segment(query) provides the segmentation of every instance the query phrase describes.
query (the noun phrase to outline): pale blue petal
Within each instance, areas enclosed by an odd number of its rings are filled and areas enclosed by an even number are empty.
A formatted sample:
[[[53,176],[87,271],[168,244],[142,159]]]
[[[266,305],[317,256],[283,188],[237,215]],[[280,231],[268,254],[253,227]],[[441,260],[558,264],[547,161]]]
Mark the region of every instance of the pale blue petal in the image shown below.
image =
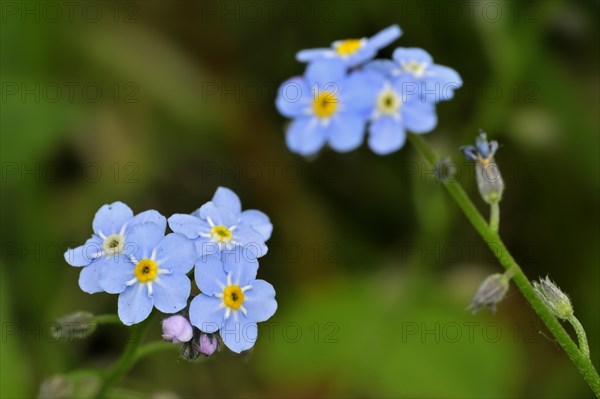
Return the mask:
[[[172,233],[163,238],[156,247],[156,260],[160,269],[164,269],[169,270],[173,273],[181,274],[185,274],[191,270],[197,257],[196,248],[193,241],[180,234]]]
[[[335,57],[336,55],[335,51],[329,48],[317,48],[313,49],[307,49],[299,51],[296,55],[296,60],[300,62],[310,62],[318,59]]]
[[[211,255],[219,255],[221,252],[221,248],[218,243],[214,242],[211,238],[201,237],[194,240],[196,252],[197,257]]]
[[[250,227],[262,235],[265,241],[271,237],[273,226],[268,216],[264,213],[258,210],[246,210],[241,213],[241,221],[240,225]]]
[[[243,306],[247,312],[247,320],[257,322],[265,321],[272,317],[277,308],[277,303],[275,299],[275,290],[271,284],[263,280],[254,280],[248,284],[252,287],[244,292],[244,297]]]
[[[125,325],[130,325],[138,323],[146,319],[151,313],[153,306],[153,302],[152,298],[148,296],[147,289],[145,286],[136,283],[128,288],[119,295],[118,302],[118,316]]]
[[[94,234],[90,239],[87,240],[85,244],[76,248],[67,250],[64,255],[65,261],[72,266],[80,267],[88,265],[98,258],[102,250],[103,240]]]
[[[116,255],[118,256],[104,257],[99,261],[103,263],[100,269],[99,280],[99,284],[102,289],[108,293],[115,294],[123,292],[126,288],[126,283],[135,277],[134,272],[135,265],[131,261],[126,255]]]
[[[236,353],[239,353],[245,350],[251,349],[257,340],[258,332],[257,324],[253,322],[236,321],[234,317],[230,316],[221,330],[220,334],[224,344],[232,351]]]
[[[398,25],[393,25],[384,29],[373,36],[368,40],[368,46],[372,46],[378,49],[385,47],[401,36],[402,32]]]
[[[102,233],[105,237],[111,234],[120,233],[123,226],[134,217],[133,212],[126,204],[121,202],[113,202],[115,203],[103,205],[96,214],[93,221],[93,229],[96,234]]]
[[[206,333],[214,333],[220,329],[224,322],[224,316],[225,310],[221,308],[222,300],[218,298],[200,294],[195,297],[190,304],[189,313],[191,324]]]
[[[372,151],[380,155],[386,155],[402,148],[406,140],[406,133],[401,123],[391,117],[382,117],[370,123],[369,132],[368,144]]]
[[[223,225],[227,227],[233,226],[238,223],[238,219],[233,212],[227,209],[218,207],[211,201],[203,205],[200,209],[200,214],[202,219],[209,220],[215,225]]]
[[[186,275],[178,274],[162,274],[157,279],[152,282],[154,305],[158,310],[164,313],[171,314],[179,311],[187,306],[187,301],[191,291],[191,284],[190,280]]]
[[[176,233],[180,233],[191,239],[197,238],[201,232],[207,231],[209,227],[207,223],[199,218],[199,214],[196,216],[185,214],[175,214],[168,218],[169,227]],[[199,213],[199,209],[197,212]]]
[[[337,85],[345,79],[346,75],[346,68],[343,62],[338,59],[329,59],[325,60],[318,60],[309,64],[306,71],[306,79],[308,84],[312,87],[312,84],[317,83],[320,88],[326,88],[332,85]]]
[[[434,105],[426,102],[424,102],[417,98],[405,104],[402,108],[402,116],[405,127],[410,131],[417,134],[426,133],[434,129],[437,124],[437,117]]]
[[[281,85],[278,90],[278,94],[276,100],[276,106],[279,112],[284,116],[292,118],[304,115],[307,108],[311,106],[312,102],[312,93],[304,78],[296,77],[288,80]]]
[[[241,246],[246,254],[250,257],[262,257],[267,253],[268,249],[264,242],[265,241],[263,236],[252,228],[243,226],[238,226],[233,232],[233,240]]]
[[[413,62],[424,63],[429,64],[433,61],[431,56],[425,50],[418,48],[396,48],[393,53],[393,59],[400,64],[404,63]]]
[[[125,253],[132,255],[137,261],[147,258],[150,258],[153,250],[164,236],[164,230],[160,225],[148,222],[135,225],[129,231],[126,237],[125,249]]]
[[[432,97],[428,94],[434,92],[438,93],[436,101],[449,100],[454,97],[454,91],[462,86],[463,82],[458,73],[451,68],[434,64],[429,67],[425,76],[424,77],[425,87],[424,91],[427,98]]]
[[[317,118],[311,117],[304,117],[292,121],[286,133],[286,142],[289,149],[293,152],[303,155],[311,155],[319,151],[325,143],[325,134],[324,129],[319,123]]]
[[[385,59],[376,59],[364,65],[363,70],[366,72],[373,72],[378,73],[386,77],[390,77],[393,71],[398,68],[396,64],[391,60]]]
[[[367,117],[371,114],[378,94],[385,82],[385,76],[375,71],[360,71],[352,73],[345,84],[343,92],[342,91],[344,111],[350,111],[359,113],[365,117]]]
[[[98,260],[83,268],[81,271],[79,278],[79,285],[82,290],[87,293],[92,294],[104,291],[99,284],[99,276],[102,264],[101,260]]]
[[[194,274],[196,284],[202,293],[212,296],[212,295],[223,292],[223,288],[226,284],[227,280],[227,275],[220,255],[207,255],[199,258],[196,262]]]
[[[235,285],[242,287],[246,285],[251,281],[255,281],[259,265],[258,261],[254,258],[249,257],[247,253],[240,248],[237,248],[231,251],[228,251],[223,254],[223,263],[225,272],[231,274],[232,282]]]
[[[231,189],[224,187],[218,187],[211,201],[218,207],[226,209],[237,215],[240,213],[242,208],[240,199]]]
[[[132,227],[134,225],[143,223],[150,222],[154,223],[162,227],[163,231],[166,231],[166,226],[167,224],[165,216],[164,216],[155,210],[149,210],[140,213],[133,218],[128,224],[128,227]]]
[[[333,118],[327,132],[329,140],[329,145],[335,150],[339,152],[347,152],[355,149],[361,145],[365,131],[365,119],[357,115],[350,113],[343,113],[345,114],[340,114],[335,118]]]

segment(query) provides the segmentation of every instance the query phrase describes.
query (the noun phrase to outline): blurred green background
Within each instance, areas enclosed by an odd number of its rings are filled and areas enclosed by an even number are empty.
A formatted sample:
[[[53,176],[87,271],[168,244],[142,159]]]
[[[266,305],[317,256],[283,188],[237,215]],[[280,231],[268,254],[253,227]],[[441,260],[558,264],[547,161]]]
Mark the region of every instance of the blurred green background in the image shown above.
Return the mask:
[[[107,367],[126,342],[125,327],[102,327],[87,341],[71,343],[54,342],[47,327],[57,317],[80,309],[104,314],[116,311],[116,295],[81,293],[77,284],[79,270],[66,265],[61,255],[67,247],[81,244],[90,236],[92,216],[101,205],[121,199],[138,212],[152,208],[166,215],[192,211],[209,199],[219,184],[239,193],[244,207],[265,210],[276,228],[258,274],[277,288],[278,313],[263,327],[254,351],[241,357],[225,352],[197,364],[178,359],[176,352],[164,352],[139,362],[120,386],[149,395],[167,391],[183,397],[314,397],[571,398],[592,396],[574,367],[513,286],[495,315],[485,310],[474,316],[465,309],[481,280],[502,268],[409,144],[398,153],[380,158],[364,147],[345,155],[327,151],[308,161],[287,151],[284,140],[285,121],[274,108],[275,89],[286,78],[304,72],[293,56],[300,49],[326,46],[336,39],[369,36],[391,24],[399,23],[405,34],[380,55],[389,57],[396,46],[423,47],[439,62],[459,71],[465,84],[452,101],[438,105],[439,126],[425,138],[458,164],[459,177],[484,214],[488,213],[478,196],[470,165],[462,159],[457,147],[472,142],[480,126],[503,144],[497,156],[507,187],[502,205],[501,234],[530,279],[548,274],[571,296],[577,315],[587,330],[594,364],[600,365],[599,148],[598,1],[465,2],[371,1],[214,1],[72,2],[2,1],[1,40],[2,265],[1,270],[1,397],[35,397],[43,379],[81,367]],[[156,319],[150,335],[160,337],[160,325]]]

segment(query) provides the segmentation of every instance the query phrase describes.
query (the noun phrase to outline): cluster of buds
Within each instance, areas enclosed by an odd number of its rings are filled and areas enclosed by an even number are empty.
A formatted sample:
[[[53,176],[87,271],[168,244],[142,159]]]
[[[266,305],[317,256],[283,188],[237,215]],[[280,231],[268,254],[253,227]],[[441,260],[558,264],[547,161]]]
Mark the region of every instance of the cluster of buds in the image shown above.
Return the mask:
[[[190,360],[195,360],[201,355],[208,357],[218,350],[219,346],[219,342],[217,338],[214,334],[207,334],[192,326],[188,319],[182,315],[179,314],[168,317],[162,321],[162,328],[163,332],[162,336],[164,340],[173,342],[175,344],[182,344],[180,354],[183,359]]]

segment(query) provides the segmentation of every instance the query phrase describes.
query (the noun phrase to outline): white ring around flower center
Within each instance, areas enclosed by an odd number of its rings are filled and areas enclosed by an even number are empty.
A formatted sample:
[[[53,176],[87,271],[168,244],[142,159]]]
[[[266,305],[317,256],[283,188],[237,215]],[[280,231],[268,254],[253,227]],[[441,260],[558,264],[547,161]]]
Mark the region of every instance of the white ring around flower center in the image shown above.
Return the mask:
[[[395,116],[397,115],[402,105],[402,101],[401,96],[390,87],[386,86],[378,95],[376,105],[377,111],[380,115]]]
[[[103,245],[103,249],[106,255],[115,255],[123,252],[125,244],[125,237],[121,234],[112,234],[104,239]]]

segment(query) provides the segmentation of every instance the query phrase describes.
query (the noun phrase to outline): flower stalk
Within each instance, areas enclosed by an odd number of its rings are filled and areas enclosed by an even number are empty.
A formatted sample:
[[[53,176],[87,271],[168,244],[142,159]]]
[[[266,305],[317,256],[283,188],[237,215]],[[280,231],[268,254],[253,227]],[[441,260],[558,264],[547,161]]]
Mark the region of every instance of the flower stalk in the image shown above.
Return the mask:
[[[577,368],[595,395],[600,397],[600,377],[589,357],[584,354],[575,343],[551,311],[538,296],[529,280],[512,256],[498,235],[481,215],[460,184],[454,180],[449,180],[442,183],[481,237],[493,251],[502,266],[513,273],[513,281],[519,290],[532,307]],[[409,133],[408,138],[411,143],[428,164],[432,168],[439,159],[435,153],[421,136]]]

